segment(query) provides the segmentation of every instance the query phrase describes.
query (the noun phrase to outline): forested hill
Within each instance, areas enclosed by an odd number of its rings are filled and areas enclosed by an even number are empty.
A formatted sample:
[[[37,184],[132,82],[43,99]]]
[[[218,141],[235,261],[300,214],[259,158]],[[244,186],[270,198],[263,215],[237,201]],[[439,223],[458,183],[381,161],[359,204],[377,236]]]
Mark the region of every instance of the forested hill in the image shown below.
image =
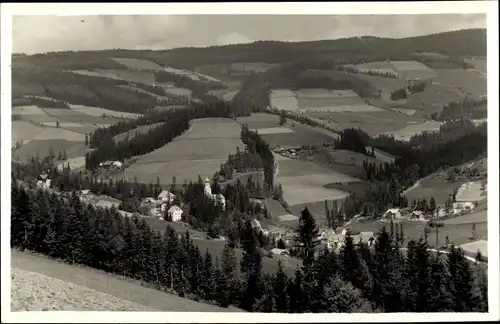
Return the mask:
[[[326,55],[339,61],[348,60],[363,60],[379,58],[404,59],[416,52],[433,52],[445,54],[452,56],[486,56],[486,29],[468,29],[463,30],[399,39],[373,37],[369,36],[330,40],[299,42],[260,41],[248,44],[241,44],[222,46],[215,46],[200,48],[180,48],[162,51],[140,50],[127,50],[117,49],[100,51],[54,52],[29,56],[16,54],[13,58],[13,64],[32,63],[42,63],[46,66],[56,67],[73,68],[81,67],[85,63],[91,63],[95,65],[102,65],[104,60],[109,63],[109,57],[138,58],[150,60],[162,65],[166,65],[179,68],[192,69],[196,66],[204,64],[221,64],[256,61],[270,63],[278,63],[315,58],[320,58]]]

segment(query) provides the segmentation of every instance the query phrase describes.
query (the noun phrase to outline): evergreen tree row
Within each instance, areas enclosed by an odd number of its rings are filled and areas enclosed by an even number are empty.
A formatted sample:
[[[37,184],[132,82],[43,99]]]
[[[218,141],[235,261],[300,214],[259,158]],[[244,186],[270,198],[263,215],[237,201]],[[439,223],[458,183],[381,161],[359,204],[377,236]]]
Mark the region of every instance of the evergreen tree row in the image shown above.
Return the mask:
[[[143,219],[122,217],[113,209],[102,209],[82,204],[76,195],[64,199],[46,191],[28,190],[16,184],[15,178],[12,184],[11,227],[11,247],[42,253],[72,263],[77,263],[143,281],[159,289],[185,297],[215,303],[223,307],[234,306],[253,312],[442,312],[487,312],[487,277],[482,264],[471,265],[464,257],[461,249],[451,249],[448,255],[430,254],[425,240],[410,241],[406,253],[401,252],[393,233],[382,229],[373,248],[354,242],[348,237],[344,246],[339,253],[319,250],[316,242],[317,228],[313,216],[305,209],[302,213],[298,230],[303,265],[291,279],[285,274],[281,263],[276,273],[266,275],[262,271],[262,258],[256,234],[249,220],[245,222],[240,239],[243,254],[239,262],[234,248],[229,242],[219,257],[213,257],[208,250],[202,255],[187,233],[181,236],[168,226],[163,233],[152,231]]]

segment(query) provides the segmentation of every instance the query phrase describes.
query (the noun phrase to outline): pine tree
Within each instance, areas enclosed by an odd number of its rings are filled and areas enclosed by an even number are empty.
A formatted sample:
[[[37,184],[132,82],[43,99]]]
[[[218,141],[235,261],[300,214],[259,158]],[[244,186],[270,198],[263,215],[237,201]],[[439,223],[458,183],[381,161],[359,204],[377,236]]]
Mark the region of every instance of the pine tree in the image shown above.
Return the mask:
[[[454,305],[453,310],[456,312],[470,312],[474,307],[473,303],[472,288],[473,283],[472,272],[468,262],[464,257],[463,251],[459,248],[453,246],[448,256],[448,261],[450,273],[452,280],[452,288],[451,293],[454,297]]]
[[[431,286],[432,291],[430,299],[428,302],[428,312],[447,312],[453,310],[453,297],[451,293],[450,283],[452,279],[449,272],[448,266],[446,259],[443,255],[438,254],[433,258],[432,265],[432,269]]]
[[[304,254],[303,257],[303,263],[305,268],[309,268],[312,264],[314,260],[314,256],[315,248],[319,243],[316,239],[319,231],[316,225],[316,222],[314,218],[310,213],[307,206],[301,213],[298,230],[299,237],[299,241],[302,245]]]
[[[201,282],[202,298],[208,301],[212,300],[214,297],[215,284],[214,279],[215,278],[212,260],[212,256],[207,248],[203,261],[203,267],[201,275]]]
[[[241,244],[244,251],[243,257],[241,263],[241,272],[246,276],[246,281],[241,300],[241,307],[247,311],[251,311],[254,304],[260,297],[262,263],[262,259],[259,251],[257,247],[257,241],[255,232],[249,219],[245,224],[245,228],[242,234],[241,240]]]
[[[276,311],[280,313],[284,313],[288,311],[288,306],[287,287],[288,279],[286,275],[283,270],[283,266],[280,260],[278,263],[278,270],[275,277],[274,282],[274,295],[275,299]]]

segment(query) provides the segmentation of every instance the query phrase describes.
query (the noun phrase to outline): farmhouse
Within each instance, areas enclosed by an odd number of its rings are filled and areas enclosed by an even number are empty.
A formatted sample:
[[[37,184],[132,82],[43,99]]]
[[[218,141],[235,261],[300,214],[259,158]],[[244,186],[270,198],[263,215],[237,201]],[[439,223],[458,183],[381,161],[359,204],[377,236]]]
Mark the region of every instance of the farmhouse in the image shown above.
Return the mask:
[[[168,211],[168,215],[172,222],[177,222],[181,220],[182,218],[183,211],[180,207],[176,206],[172,206]]]
[[[110,197],[106,197],[106,199],[102,199],[98,200],[95,204],[96,207],[109,208],[114,208],[112,207],[118,208],[120,204],[120,201],[116,199],[114,199]]]
[[[205,180],[205,184],[204,191],[206,196],[210,198],[214,201],[214,203],[218,204],[221,206],[222,210],[225,210],[225,202],[226,204],[225,197],[221,194],[213,194],[212,191],[210,183],[210,181],[207,177]]]
[[[470,202],[457,202],[453,203],[453,214],[455,215],[463,212],[467,212],[472,211],[475,207],[474,203]]]
[[[36,180],[36,184],[38,188],[42,188],[45,189],[50,188],[51,184],[51,180],[47,174],[43,173],[39,175]]]
[[[166,190],[163,190],[158,196],[158,200],[162,202],[166,202],[169,203],[173,202],[176,196],[172,193]]]
[[[399,208],[390,208],[384,213],[382,217],[384,218],[393,219],[401,219],[402,217],[401,213]]]
[[[422,221],[426,220],[424,212],[422,211],[414,210],[411,215],[411,219],[414,220]]]
[[[119,161],[104,161],[106,162],[101,162],[99,165],[100,168],[105,169],[118,169],[122,168],[123,164]]]
[[[270,250],[270,254],[271,253],[273,257],[277,257],[279,258],[283,256],[290,256],[289,252],[285,249],[274,248]]]

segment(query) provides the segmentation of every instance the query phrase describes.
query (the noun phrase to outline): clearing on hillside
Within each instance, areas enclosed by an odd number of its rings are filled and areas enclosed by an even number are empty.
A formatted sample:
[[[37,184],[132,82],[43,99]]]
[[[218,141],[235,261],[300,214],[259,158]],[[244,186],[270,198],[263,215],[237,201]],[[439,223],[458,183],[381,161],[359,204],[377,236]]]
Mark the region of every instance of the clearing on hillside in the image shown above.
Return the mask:
[[[153,85],[155,82],[154,72],[143,71],[139,70],[140,71],[126,70],[114,70],[117,76],[124,80],[129,82],[132,83],[140,83],[148,85]]]
[[[112,58],[114,61],[125,66],[130,69],[134,70],[145,71],[159,71],[163,70],[163,67],[153,62],[148,60],[129,58]]]
[[[74,70],[72,71],[67,71],[77,74],[91,76],[108,78],[116,80],[124,80],[114,72],[109,70],[91,70],[93,71],[85,70]]]
[[[323,122],[330,127],[337,130],[340,130],[348,128],[359,128],[372,136],[392,131],[403,129],[408,124],[420,122],[423,120],[414,116],[410,116],[392,111],[386,110],[382,110],[380,111],[348,112],[338,112],[334,113],[326,112],[307,112],[305,115]]]
[[[142,305],[146,308],[153,309],[159,311],[187,311],[210,312],[222,312],[241,311],[234,308],[223,308],[212,305],[206,304],[183,298],[153,289],[147,288],[129,279],[122,279],[98,270],[78,266],[74,266],[49,259],[45,257],[32,255],[27,253],[11,250],[11,257],[12,267],[26,271],[35,272],[90,289],[116,297],[115,302],[119,299]]]
[[[270,106],[275,109],[288,111],[292,112],[296,112],[299,108],[298,102],[295,93],[292,91],[279,89],[281,90],[272,90],[270,96]]]
[[[413,199],[418,200],[425,199],[430,202],[431,197],[435,197],[436,204],[440,205],[444,205],[449,196],[450,195],[461,186],[461,182],[455,182],[451,183],[444,180],[436,180],[422,179],[417,186],[410,190],[404,193],[410,203]]]
[[[205,118],[194,120],[190,129],[180,136],[161,148],[139,157],[135,163],[128,167],[123,175],[130,179],[136,176],[139,181],[148,182],[155,181],[158,175],[162,184],[170,184],[174,175],[179,183],[186,181],[198,179],[198,175],[211,178],[228,156],[236,152],[237,147],[244,151],[245,146],[240,140],[241,125],[230,119],[218,118]]]
[[[486,223],[488,220],[487,210],[482,210],[480,211],[467,214],[456,217],[451,218],[440,221],[444,224],[454,225],[461,224],[471,224]]]
[[[45,111],[37,106],[33,105],[29,105],[31,106],[20,106],[12,107],[12,115],[46,115]]]
[[[22,146],[18,149],[14,151],[13,155],[19,160],[23,161],[27,161],[33,157],[38,157],[42,158],[46,157],[50,155],[51,150],[57,158],[59,152],[65,150],[69,158],[77,157],[81,157],[85,155],[85,146],[83,141],[70,141],[62,139],[52,139],[48,140],[32,140]]]
[[[278,172],[277,181],[283,186],[284,194],[284,198],[290,206],[327,200],[337,200],[345,197],[349,194],[337,189],[329,189],[324,186],[330,183],[343,183],[357,181],[360,180],[341,173],[336,172],[331,169],[321,166],[315,163],[292,159],[287,160],[278,161]]]
[[[487,78],[475,72],[470,70],[456,69],[438,69],[438,75],[434,82],[436,83],[445,85],[456,89],[467,95],[477,99],[487,94]]]
[[[78,285],[33,272],[12,268],[11,271],[11,312],[22,311],[155,311],[153,309],[115,297],[109,294],[107,294]]]
[[[429,121],[428,122],[416,124],[409,125],[404,128],[398,130],[385,133],[383,134],[390,134],[394,136],[394,138],[398,140],[409,141],[412,136],[426,132],[435,132],[439,131],[440,127],[442,124],[441,122]]]
[[[41,133],[45,130],[45,128],[37,126],[27,121],[12,121],[12,141],[27,140],[31,140]]]
[[[262,128],[254,129],[259,135],[278,134],[286,134],[293,133],[293,130],[289,129],[291,128],[281,127],[272,127],[270,128]]]
[[[393,67],[395,71],[399,74],[402,79],[420,79],[422,80],[436,78],[437,74],[434,70],[423,64],[419,62],[415,61],[391,61],[390,63]]]
[[[143,134],[147,133],[150,130],[155,129],[155,128],[164,124],[164,122],[160,122],[158,123],[152,123],[154,124],[140,126],[134,129],[133,129],[128,132],[119,134],[113,137],[113,140],[117,143],[124,140],[128,137],[130,139],[134,138],[136,135]]]
[[[189,98],[192,96],[192,90],[184,88],[172,87],[164,87],[165,90],[167,94],[170,94],[176,96],[185,96]]]
[[[484,257],[488,257],[488,244],[487,240],[479,240],[477,241],[476,241],[460,245],[460,248],[465,252],[471,255],[475,255],[479,250]]]
[[[474,65],[474,70],[476,70],[485,75],[487,74],[487,62],[485,59],[481,59],[477,58],[478,59],[465,59],[465,62],[469,63]]]
[[[437,246],[436,246],[435,233],[434,229],[430,234],[428,242],[431,247],[435,247],[442,248],[446,243],[446,237],[448,236],[450,244],[461,245],[470,242],[472,237],[471,224],[444,224],[444,226],[439,228],[439,238]],[[422,223],[413,221],[406,221],[395,221],[395,224],[403,224],[405,243],[412,239],[418,240],[424,236],[424,226]],[[353,223],[348,227],[353,231],[371,231],[376,233],[384,227],[387,229],[391,228],[389,222],[375,221],[370,221],[368,222],[363,222]],[[476,228],[477,238],[487,240],[487,223],[477,223]]]
[[[486,185],[483,191],[483,181],[476,181],[474,182],[468,182],[462,185],[458,190],[456,197],[456,202],[468,202],[466,201],[474,202],[483,200],[487,198],[486,193]]]
[[[91,116],[100,117],[104,115],[118,118],[135,119],[139,117],[139,115],[134,113],[130,113],[110,110],[101,108],[87,106],[79,105],[70,105],[71,110],[78,113]]]

